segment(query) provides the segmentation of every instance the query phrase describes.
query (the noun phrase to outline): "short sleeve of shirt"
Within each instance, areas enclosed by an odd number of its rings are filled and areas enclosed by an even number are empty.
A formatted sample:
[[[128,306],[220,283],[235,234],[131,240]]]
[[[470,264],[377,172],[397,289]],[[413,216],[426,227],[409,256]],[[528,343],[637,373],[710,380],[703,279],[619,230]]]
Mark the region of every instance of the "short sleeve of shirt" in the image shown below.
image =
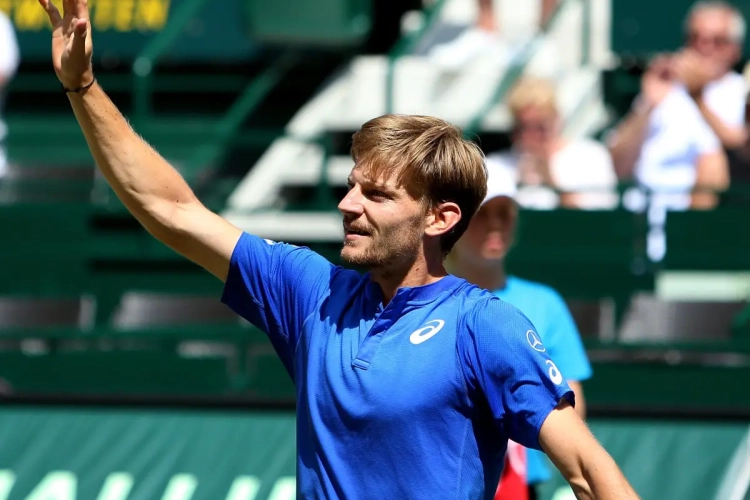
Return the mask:
[[[742,127],[745,123],[745,105],[748,91],[746,82],[742,75],[735,73],[729,73],[720,80],[709,85],[704,93],[707,105],[725,124],[731,127]]]
[[[717,136],[705,120],[700,119],[696,121],[693,133],[694,133],[694,139],[697,150],[697,154],[701,155],[704,154],[714,153],[722,150],[721,144]]]
[[[222,297],[222,301],[238,314],[267,334],[288,370],[292,374],[292,357],[300,332],[305,321],[315,310],[320,301],[330,291],[330,281],[339,269],[324,258],[309,249],[262,239],[244,232],[234,249]]]
[[[469,386],[483,394],[490,408],[494,421],[508,438],[530,448],[540,450],[539,434],[542,424],[564,397],[575,405],[574,395],[561,373],[546,353],[533,325],[519,310],[495,297],[478,302],[467,314],[465,327],[466,339],[462,342]]]
[[[545,314],[550,319],[547,325],[547,330],[544,334],[544,344],[550,357],[555,363],[567,381],[581,381],[589,379],[592,375],[592,370],[576,324],[566,304],[560,295],[551,289],[548,296]]]
[[[0,76],[7,78],[11,77],[15,72],[19,64],[20,55],[14,29],[10,20],[4,13],[0,11]]]

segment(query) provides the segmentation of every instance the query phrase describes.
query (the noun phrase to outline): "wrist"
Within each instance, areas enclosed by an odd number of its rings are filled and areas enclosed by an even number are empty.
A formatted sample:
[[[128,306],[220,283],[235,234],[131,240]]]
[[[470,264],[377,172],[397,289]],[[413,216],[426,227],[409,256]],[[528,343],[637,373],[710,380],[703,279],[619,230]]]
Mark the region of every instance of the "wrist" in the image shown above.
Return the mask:
[[[63,84],[63,91],[67,94],[84,94],[96,83],[96,79],[92,79],[88,84],[78,87],[72,88],[65,87]]]
[[[699,90],[695,90],[689,91],[689,94],[692,100],[696,102],[696,104],[700,105],[702,103],[703,99],[703,89],[697,89]]]
[[[656,106],[657,105],[642,96],[640,96],[635,99],[631,108],[631,112],[636,115],[647,115],[651,113]]]
[[[90,88],[96,83],[96,79],[93,73],[88,72],[79,78],[67,81],[61,80],[61,84],[62,88],[65,93],[80,93],[84,92]]]

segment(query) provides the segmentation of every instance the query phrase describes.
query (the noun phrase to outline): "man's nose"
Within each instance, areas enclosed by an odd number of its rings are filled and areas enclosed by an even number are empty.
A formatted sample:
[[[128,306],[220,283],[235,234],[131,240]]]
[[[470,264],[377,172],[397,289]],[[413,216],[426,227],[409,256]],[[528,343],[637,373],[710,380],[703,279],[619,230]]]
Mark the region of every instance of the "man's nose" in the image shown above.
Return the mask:
[[[363,211],[361,194],[357,188],[351,188],[338,205],[338,209],[342,214],[355,215],[360,215]]]

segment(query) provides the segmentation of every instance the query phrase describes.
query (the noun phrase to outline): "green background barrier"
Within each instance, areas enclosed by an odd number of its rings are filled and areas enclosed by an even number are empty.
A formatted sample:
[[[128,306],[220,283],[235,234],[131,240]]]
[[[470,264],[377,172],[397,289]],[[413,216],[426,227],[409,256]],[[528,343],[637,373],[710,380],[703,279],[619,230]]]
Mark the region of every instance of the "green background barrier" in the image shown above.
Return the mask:
[[[84,410],[31,408],[19,409],[4,408],[0,415],[0,500],[224,500],[289,500],[295,498],[295,439],[294,418],[292,414],[260,413],[252,414],[234,413],[88,409]]]
[[[292,413],[230,410],[189,410],[7,406],[0,413],[0,500],[290,500],[295,498],[295,421]],[[589,423],[593,431],[618,462],[643,499],[678,500],[717,500],[736,484],[738,468],[747,453],[747,423],[705,422],[682,422],[635,420],[597,419]],[[545,488],[544,500],[565,500],[568,489],[558,477]]]
[[[89,0],[91,18],[96,44],[96,58],[111,60],[130,60],[136,57],[152,39],[164,30],[170,20],[182,9],[192,9],[197,0]],[[247,34],[247,27],[239,14],[242,4],[241,0],[214,0],[199,7],[192,21],[169,51],[169,58],[173,60],[209,60],[213,62],[221,61],[242,60],[253,53],[253,45]],[[16,29],[23,61],[47,61],[49,57],[49,47],[50,25],[45,12],[40,8],[37,0],[0,0],[0,9],[8,14]]]

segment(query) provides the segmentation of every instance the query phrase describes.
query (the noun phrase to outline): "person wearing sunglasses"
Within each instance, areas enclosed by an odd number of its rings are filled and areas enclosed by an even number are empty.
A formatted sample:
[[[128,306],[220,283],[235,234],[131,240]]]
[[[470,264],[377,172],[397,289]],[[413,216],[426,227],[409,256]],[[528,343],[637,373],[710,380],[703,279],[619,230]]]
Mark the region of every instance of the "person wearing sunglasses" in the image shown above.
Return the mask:
[[[747,84],[741,75],[731,69],[740,59],[745,33],[745,22],[738,10],[725,2],[713,1],[694,4],[687,18],[685,47],[678,53],[657,56],[642,76],[641,91],[632,109],[611,136],[610,147],[618,174],[624,178],[634,177],[637,181],[654,190],[662,187],[691,189],[698,181],[709,188],[724,189],[728,184],[728,172],[723,149],[735,149],[746,143],[745,106]]]
[[[557,104],[554,85],[547,80],[531,77],[523,77],[518,81],[509,94],[507,102],[513,120],[512,146],[509,151],[494,153],[487,156],[487,169],[500,169],[510,172],[519,186],[516,200],[522,207],[537,209],[553,209],[558,207],[588,209],[606,209],[614,207],[617,203],[616,189],[617,179],[609,153],[603,145],[588,139],[570,139],[563,136],[561,119]]]
[[[731,69],[739,61],[745,34],[745,23],[739,11],[730,4],[719,1],[697,2],[690,10],[685,23],[685,45],[680,52],[656,56],[641,78],[641,90],[629,112],[611,134],[608,142],[618,176],[624,180],[634,180],[639,186],[626,193],[623,201],[628,208],[638,211],[647,210],[652,229],[649,235],[648,252],[652,261],[659,261],[667,254],[663,229],[667,210],[706,209],[714,207],[719,201],[715,193],[727,189],[730,181],[726,151],[739,147],[746,142],[745,105],[747,85],[741,75]]]

